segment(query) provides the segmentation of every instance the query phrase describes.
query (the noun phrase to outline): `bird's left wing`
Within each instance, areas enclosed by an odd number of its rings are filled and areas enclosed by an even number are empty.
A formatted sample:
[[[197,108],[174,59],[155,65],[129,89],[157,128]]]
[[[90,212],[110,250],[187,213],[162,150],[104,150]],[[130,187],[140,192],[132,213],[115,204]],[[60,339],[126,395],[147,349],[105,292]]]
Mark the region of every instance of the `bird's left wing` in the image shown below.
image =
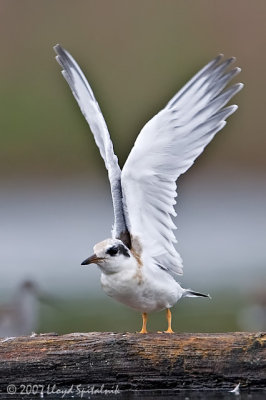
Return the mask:
[[[225,119],[237,109],[235,105],[223,108],[232,97],[236,93],[242,88],[243,84],[236,84],[223,91],[227,83],[241,70],[237,68],[226,71],[235,59],[230,59],[222,62],[222,56],[218,56],[195,75],[170,101],[167,106],[148,122],[141,131],[124,166],[121,177],[124,207],[126,220],[132,239],[133,246],[135,238],[142,257],[147,264],[155,265],[174,273],[182,274],[182,261],[173,244],[176,240],[172,230],[176,228],[171,219],[171,215],[176,216],[174,208],[176,194],[176,179],[190,167],[218,131],[222,129],[226,123]]]
[[[81,69],[71,55],[59,45],[55,45],[54,49],[57,54],[56,59],[63,69],[62,73],[70,87],[75,98],[78,103],[81,110],[89,125],[94,136],[95,141],[100,151],[101,156],[104,160],[107,169],[110,182],[114,211],[114,216],[113,237],[123,239],[127,245],[128,243],[128,232],[126,226],[122,203],[121,182],[121,172],[116,155],[114,153],[113,147],[107,127],[99,106],[95,98],[92,90]]]

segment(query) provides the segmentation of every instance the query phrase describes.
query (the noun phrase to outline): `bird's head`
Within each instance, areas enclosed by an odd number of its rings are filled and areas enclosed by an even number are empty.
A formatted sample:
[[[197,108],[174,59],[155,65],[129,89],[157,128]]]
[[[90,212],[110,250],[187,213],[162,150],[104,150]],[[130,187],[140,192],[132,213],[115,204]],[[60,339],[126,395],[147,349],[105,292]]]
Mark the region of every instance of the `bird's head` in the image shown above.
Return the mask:
[[[31,298],[38,299],[40,302],[53,307],[56,305],[57,299],[52,296],[49,294],[44,292],[35,281],[31,280],[24,280],[19,287],[18,294],[17,298],[20,303],[22,297],[23,298]]]
[[[35,296],[37,297],[39,293],[39,288],[36,282],[35,282],[31,280],[26,280],[22,282],[19,288],[19,291],[23,293],[31,293]]]
[[[96,244],[93,249],[95,253],[83,261],[80,265],[97,264],[104,273],[109,274],[113,273],[118,272],[131,262],[132,256],[130,251],[121,240],[117,239],[108,239]]]

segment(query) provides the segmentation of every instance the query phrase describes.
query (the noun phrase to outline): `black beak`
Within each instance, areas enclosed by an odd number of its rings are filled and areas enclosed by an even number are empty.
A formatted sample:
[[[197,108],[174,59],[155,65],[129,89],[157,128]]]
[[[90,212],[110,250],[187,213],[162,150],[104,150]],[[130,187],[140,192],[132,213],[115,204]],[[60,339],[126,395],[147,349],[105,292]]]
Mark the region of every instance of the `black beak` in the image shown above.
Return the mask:
[[[93,254],[93,255],[84,260],[81,264],[81,265],[85,265],[94,264],[92,263],[96,264],[102,260],[104,259],[102,258],[100,258],[95,255],[97,254]]]

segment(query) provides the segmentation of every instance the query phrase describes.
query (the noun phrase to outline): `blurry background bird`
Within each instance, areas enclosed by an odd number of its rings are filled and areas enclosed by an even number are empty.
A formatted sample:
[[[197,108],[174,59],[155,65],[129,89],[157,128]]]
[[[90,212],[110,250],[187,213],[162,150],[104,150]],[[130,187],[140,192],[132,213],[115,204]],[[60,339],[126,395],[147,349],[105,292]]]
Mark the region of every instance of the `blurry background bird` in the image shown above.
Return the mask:
[[[35,282],[27,280],[22,283],[17,289],[11,301],[7,304],[0,307],[0,337],[12,337],[30,334],[35,331],[38,325],[39,303],[38,305],[39,300],[40,290]]]
[[[237,99],[239,110],[230,121],[224,132],[211,143],[192,169],[178,182],[179,188],[177,225],[178,247],[186,266],[183,284],[201,291],[211,288],[212,302],[187,300],[178,304],[178,321],[173,326],[173,330],[219,331],[243,329],[238,320],[239,311],[254,302],[248,294],[260,285],[266,287],[266,260],[265,249],[266,225],[265,90],[266,53],[265,48],[266,26],[265,22],[266,2],[243,0],[216,2],[159,1],[155,0],[81,2],[77,4],[69,0],[50,2],[13,2],[2,0],[0,18],[0,189],[0,263],[1,267],[0,302],[5,303],[25,276],[34,276],[44,290],[57,296],[64,302],[59,313],[40,304],[40,331],[56,331],[61,332],[97,330],[133,330],[139,322],[139,314],[101,295],[98,270],[89,271],[80,269],[80,255],[109,233],[112,222],[112,209],[106,172],[87,126],[63,79],[59,79],[52,46],[57,41],[74,52],[95,90],[95,95],[99,100],[122,166],[142,126],[166,104],[169,98],[211,57],[222,51],[228,56],[235,55],[242,68],[241,80],[246,83],[245,90]],[[150,330],[158,330],[164,322],[164,315],[154,314]]]
[[[259,286],[254,288],[251,293],[247,293],[249,299],[250,299],[249,303],[240,310],[238,314],[238,322],[241,329],[247,331],[266,331],[266,291],[265,286]]]

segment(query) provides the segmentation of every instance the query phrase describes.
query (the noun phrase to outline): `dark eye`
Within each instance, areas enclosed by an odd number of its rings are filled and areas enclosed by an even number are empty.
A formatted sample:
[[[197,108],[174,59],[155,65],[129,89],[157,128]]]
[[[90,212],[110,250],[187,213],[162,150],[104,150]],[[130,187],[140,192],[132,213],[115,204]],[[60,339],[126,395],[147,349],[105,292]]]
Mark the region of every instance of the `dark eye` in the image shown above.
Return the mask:
[[[118,247],[116,246],[114,246],[110,248],[105,252],[108,254],[112,256],[116,255],[118,252]]]

